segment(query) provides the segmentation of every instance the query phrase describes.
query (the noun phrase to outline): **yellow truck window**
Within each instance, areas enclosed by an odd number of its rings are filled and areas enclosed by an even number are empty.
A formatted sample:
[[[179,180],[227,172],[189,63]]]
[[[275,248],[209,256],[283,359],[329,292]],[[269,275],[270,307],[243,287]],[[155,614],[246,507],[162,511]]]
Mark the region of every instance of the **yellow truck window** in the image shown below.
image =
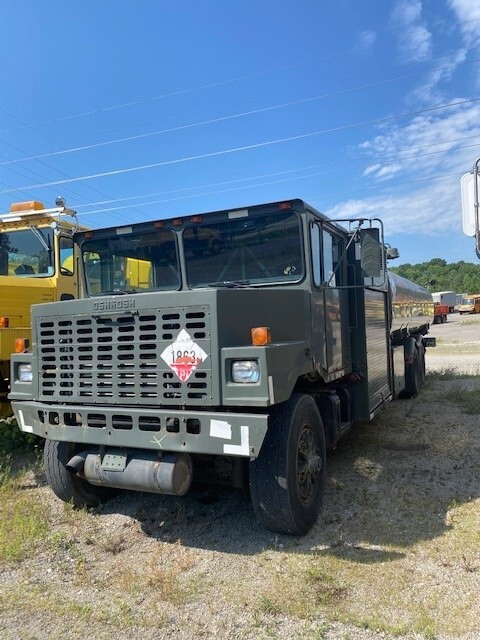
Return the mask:
[[[71,237],[61,236],[59,239],[60,265],[60,272],[64,275],[74,275],[75,267],[74,258],[74,254],[73,241]]]
[[[11,276],[49,276],[54,274],[53,253],[53,231],[49,229],[30,228],[30,229],[17,230],[0,234],[0,275]]]

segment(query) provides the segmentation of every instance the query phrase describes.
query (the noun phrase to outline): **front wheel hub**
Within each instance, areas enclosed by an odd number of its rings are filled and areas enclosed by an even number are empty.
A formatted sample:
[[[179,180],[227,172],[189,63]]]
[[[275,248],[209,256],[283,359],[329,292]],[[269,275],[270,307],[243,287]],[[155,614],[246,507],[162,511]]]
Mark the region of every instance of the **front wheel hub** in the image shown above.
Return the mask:
[[[310,425],[304,428],[300,437],[297,449],[297,483],[299,492],[302,499],[306,502],[310,499],[314,491],[316,482],[322,467],[322,458],[318,454],[317,444],[314,432]]]

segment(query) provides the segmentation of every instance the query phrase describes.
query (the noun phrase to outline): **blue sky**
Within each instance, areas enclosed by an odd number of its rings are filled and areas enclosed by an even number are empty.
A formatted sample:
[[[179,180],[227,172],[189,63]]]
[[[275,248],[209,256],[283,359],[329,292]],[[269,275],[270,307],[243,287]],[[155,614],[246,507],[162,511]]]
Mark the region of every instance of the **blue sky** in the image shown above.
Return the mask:
[[[313,0],[202,0],[85,0],[81,2],[16,0],[2,5],[0,27],[1,90],[0,95],[0,212],[7,212],[11,202],[35,198],[52,207],[57,194],[63,195],[85,225],[100,227],[300,197],[331,217],[379,217],[384,221],[388,242],[401,252],[396,264],[424,262],[439,256],[450,262],[476,262],[473,239],[462,235],[460,180],[480,154],[480,0],[339,0],[332,2]]]

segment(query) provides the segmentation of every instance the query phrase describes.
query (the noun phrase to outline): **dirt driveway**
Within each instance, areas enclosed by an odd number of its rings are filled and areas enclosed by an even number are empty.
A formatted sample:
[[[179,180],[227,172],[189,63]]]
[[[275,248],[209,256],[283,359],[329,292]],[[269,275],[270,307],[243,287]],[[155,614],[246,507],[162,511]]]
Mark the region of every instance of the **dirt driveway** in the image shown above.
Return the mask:
[[[462,315],[456,313],[448,315],[447,323],[432,325],[431,334],[437,338],[437,347],[428,351],[427,368],[431,371],[450,369],[459,372],[475,375],[480,375],[480,315]]]
[[[0,575],[0,637],[5,640],[61,639],[161,639],[189,640],[195,638],[345,640],[409,638],[474,640],[480,638],[480,416],[463,413],[463,393],[480,388],[480,378],[450,379],[438,372],[480,373],[480,318],[452,315],[446,324],[433,326],[432,334],[438,338],[438,347],[427,352],[428,383],[416,399],[394,402],[372,422],[355,427],[328,457],[328,479],[324,510],[318,523],[304,539],[275,535],[257,526],[248,497],[239,491],[196,489],[183,499],[124,493],[95,512],[75,511],[55,499],[39,473],[29,472],[19,486],[17,500],[26,499],[45,516],[48,526],[42,541],[22,559],[3,564]]]

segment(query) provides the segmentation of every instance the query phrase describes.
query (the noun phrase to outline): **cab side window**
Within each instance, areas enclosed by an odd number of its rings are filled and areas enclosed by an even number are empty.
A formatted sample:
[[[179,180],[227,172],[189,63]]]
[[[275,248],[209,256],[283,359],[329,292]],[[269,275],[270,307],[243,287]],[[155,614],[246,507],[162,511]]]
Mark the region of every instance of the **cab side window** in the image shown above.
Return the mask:
[[[334,264],[333,247],[334,247],[332,235],[324,229],[322,233],[323,247],[322,259],[323,265],[323,278],[325,283],[329,286],[336,286],[336,274],[334,270]]]
[[[344,265],[345,263],[343,254],[344,242],[342,237],[324,228],[322,233],[323,239],[323,277],[325,282],[328,286],[335,287],[340,286],[345,283],[344,276]],[[339,263],[343,259],[343,265]]]
[[[341,285],[343,280],[343,276],[342,267],[338,265],[342,254],[342,241],[341,237],[325,228],[321,228],[319,224],[313,223],[311,227],[311,246],[312,258],[313,280],[316,287],[324,286],[335,287]]]
[[[59,239],[60,269],[60,274],[70,276],[74,275],[75,267],[74,253],[73,244],[73,239],[62,235]]]
[[[321,260],[320,233],[320,229],[318,224],[312,223],[310,228],[311,230],[311,248],[312,262],[313,282],[316,287],[320,287],[322,283],[321,270]]]

